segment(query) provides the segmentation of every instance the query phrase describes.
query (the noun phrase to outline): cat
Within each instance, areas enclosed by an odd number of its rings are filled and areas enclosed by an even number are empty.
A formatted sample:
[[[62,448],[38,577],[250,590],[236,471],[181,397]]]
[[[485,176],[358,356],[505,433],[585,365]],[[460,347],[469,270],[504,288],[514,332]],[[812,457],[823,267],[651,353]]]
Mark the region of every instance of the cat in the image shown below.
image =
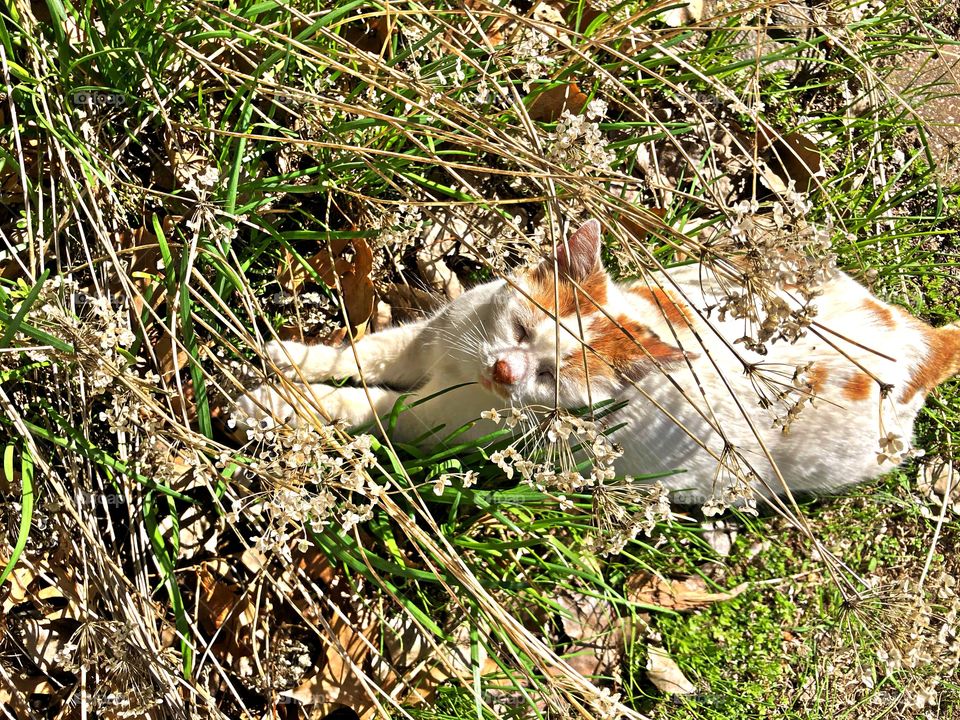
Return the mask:
[[[960,371],[960,326],[935,328],[876,297],[846,274],[837,271],[824,281],[806,311],[814,317],[806,329],[763,347],[741,341],[746,323],[734,313],[717,312],[730,296],[730,281],[703,264],[691,264],[653,274],[652,281],[614,282],[601,265],[601,225],[592,219],[573,232],[554,258],[531,270],[473,287],[425,320],[371,334],[342,347],[272,341],[265,353],[292,381],[306,382],[297,411],[287,401],[292,395],[266,383],[238,400],[241,413],[256,422],[269,415],[288,423],[337,419],[358,427],[390,412],[402,395],[411,407],[398,415],[393,438],[433,445],[451,431],[472,422],[457,441],[482,437],[495,429],[491,408],[581,408],[615,400],[614,411],[602,420],[623,452],[614,465],[617,474],[634,476],[681,470],[660,480],[679,503],[703,503],[722,494],[829,494],[870,479],[896,466],[908,452],[915,419],[929,391]],[[366,387],[337,387],[321,382],[335,378],[361,379]],[[777,302],[796,308],[802,304],[786,286]]]

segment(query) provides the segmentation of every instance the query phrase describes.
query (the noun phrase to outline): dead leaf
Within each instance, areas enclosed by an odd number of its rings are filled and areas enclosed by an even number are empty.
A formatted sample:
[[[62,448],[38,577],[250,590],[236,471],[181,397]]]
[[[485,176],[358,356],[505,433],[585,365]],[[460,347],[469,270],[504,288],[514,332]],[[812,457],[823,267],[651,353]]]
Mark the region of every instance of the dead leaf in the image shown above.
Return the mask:
[[[40,157],[42,157],[39,141],[33,138],[26,140],[18,162],[11,157],[0,157],[0,203],[6,206],[19,205],[23,204],[25,197],[22,184],[22,177],[32,178],[40,175]]]
[[[198,132],[182,127],[168,126],[164,138],[165,147],[169,161],[175,187],[186,192],[199,193],[213,189],[219,180],[219,173],[214,155]]]
[[[154,285],[154,281],[150,276],[162,276],[164,269],[160,267],[161,257],[160,246],[156,236],[145,225],[135,229],[127,229],[113,234],[113,246],[119,258],[125,262],[127,274],[133,281],[134,285],[142,292],[146,292]],[[168,218],[164,218],[163,229],[166,236],[173,232],[174,223]],[[123,290],[118,282],[110,288],[113,293]],[[164,298],[162,292],[156,299],[161,302]]]
[[[577,592],[571,592],[557,596],[557,602],[565,612],[560,617],[565,634],[573,641],[564,654],[567,663],[585,677],[610,674],[620,665],[625,644],[624,636],[625,620],[615,614],[610,603],[600,598]]]
[[[599,16],[604,13],[589,3],[582,0],[548,0],[548,4],[557,9],[562,15],[565,22],[570,28],[579,32],[582,32]]]
[[[729,600],[740,594],[748,587],[748,583],[742,583],[729,592],[715,593],[707,591],[706,582],[700,576],[692,576],[682,580],[667,580],[646,572],[640,572],[627,579],[625,586],[627,598],[632,602],[683,612],[700,608],[713,603]]]
[[[813,188],[817,180],[826,176],[825,170],[817,142],[812,138],[798,131],[785,134],[779,133],[764,121],[759,121],[757,129],[757,150],[765,156],[768,170],[763,174],[769,188],[777,192],[785,191],[792,180],[794,190],[801,192],[808,192]],[[783,190],[780,190],[776,180],[770,177],[770,173],[783,183]]]
[[[222,518],[213,513],[205,512],[194,505],[187,508],[180,514],[177,524],[178,532],[179,558],[182,561],[192,559],[198,554],[202,552],[213,554],[216,550],[219,542],[220,530],[223,524]],[[167,539],[172,538],[174,527],[173,516],[167,516],[160,523],[159,530]],[[188,472],[190,467],[183,465],[184,472]]]
[[[125,273],[131,283],[140,293],[134,296],[134,309],[136,313],[143,314],[145,297],[150,297],[150,306],[159,314],[159,309],[167,299],[167,295],[160,286],[167,270],[162,264],[162,257],[158,240],[148,219],[146,224],[134,229],[126,229],[112,234],[113,247],[118,257],[125,267]],[[161,222],[162,231],[168,240],[176,236],[176,227],[183,217],[175,215],[166,215]],[[114,278],[109,287],[111,294],[127,293],[127,286]],[[173,262],[180,262],[180,243],[170,242],[170,250]]]
[[[390,49],[390,37],[391,25],[386,17],[380,16],[347,23],[341,28],[341,36],[344,41],[364,52],[382,56],[388,58]]]
[[[666,210],[661,208],[644,208],[634,216],[629,216],[623,215],[618,220],[619,224],[628,232],[632,235],[632,240],[639,243],[646,242],[649,236],[651,230],[661,229],[665,227],[663,220],[666,215]]]
[[[450,300],[457,298],[463,292],[463,288],[457,276],[442,257],[435,257],[427,249],[417,254],[416,260],[418,268],[426,284],[430,287],[442,292]]]
[[[660,14],[659,17],[664,23],[670,27],[678,28],[693,22],[700,22],[704,16],[704,10],[705,0],[689,0],[684,4],[672,7]],[[674,5],[675,3],[668,0],[669,4]]]
[[[647,646],[648,653],[646,667],[646,673],[649,680],[663,693],[679,695],[696,693],[696,688],[683,674],[677,665],[664,649],[654,646]]]
[[[500,45],[504,41],[503,32],[504,28],[512,21],[505,13],[499,12],[490,13],[489,0],[464,0],[464,7],[486,26],[486,38],[492,46]],[[446,31],[448,41],[453,38],[453,29]]]
[[[960,514],[960,476],[950,459],[934,456],[921,465],[918,471],[918,490],[937,505],[948,503],[948,507],[954,514]]]
[[[393,322],[407,322],[421,319],[440,309],[445,303],[441,297],[430,292],[401,283],[387,285],[383,290],[383,298],[391,307]]]
[[[31,717],[35,715],[27,704],[31,695],[39,695],[52,696],[56,694],[56,690],[44,676],[31,676],[15,673],[0,681],[0,705],[11,705],[15,707],[22,713],[21,717]],[[13,690],[9,687],[8,683],[13,686]]]
[[[372,250],[363,238],[337,238],[330,241],[329,249],[325,249],[306,259],[306,263],[329,288],[337,288],[339,284],[351,331],[356,338],[362,336],[375,307],[374,287],[370,275],[373,263]],[[288,292],[294,293],[311,278],[304,266],[288,254],[278,270],[278,283]]]
[[[201,563],[196,570],[199,582],[200,610],[198,616],[205,629],[211,633],[221,629],[232,617],[237,618],[238,627],[250,626],[255,618],[255,612],[248,602],[244,602],[241,598],[247,596],[240,586],[226,579],[232,574],[230,563],[223,558]]]
[[[167,383],[171,382],[176,374],[188,366],[189,358],[189,352],[181,345],[176,344],[171,333],[163,330],[158,338],[153,343],[160,375]]]
[[[429,700],[439,683],[451,677],[466,677],[471,674],[473,665],[471,658],[470,629],[468,622],[461,623],[451,634],[453,642],[443,642],[428,638],[410,615],[404,612],[399,612],[384,623],[384,642],[392,667],[398,671],[405,684],[409,685],[415,697],[421,701]],[[485,664],[487,656],[482,645],[478,649],[480,666]]]
[[[370,693],[354,668],[362,668],[370,652],[379,621],[372,606],[356,605],[347,616],[337,613],[330,621],[330,641],[322,659],[320,670],[293,690],[285,691],[281,695],[308,705],[315,705],[313,714],[322,716],[344,706],[348,707],[363,720],[374,717],[376,712],[376,705],[370,697]]]
[[[738,536],[738,528],[735,523],[722,520],[716,520],[712,521],[704,521],[702,528],[702,535],[704,539],[716,553],[722,557],[728,557]]]
[[[334,567],[330,564],[328,556],[312,545],[305,550],[295,550],[293,554],[294,558],[293,566],[303,573],[306,577],[315,582],[319,582],[325,585],[330,585],[336,574]]]
[[[565,45],[570,45],[570,40],[566,30],[566,19],[554,3],[544,2],[537,2],[530,11],[530,17],[535,21],[542,32]]]
[[[198,579],[198,618],[205,633],[214,638],[213,651],[219,661],[229,666],[242,678],[252,678],[257,671],[253,658],[255,639],[259,639],[263,631],[257,627],[258,618],[270,617],[270,601],[261,598],[259,608],[255,603],[255,594],[230,581],[232,571],[230,563],[222,558],[202,563],[194,568]]]
[[[389,328],[393,326],[393,309],[388,303],[377,299],[375,312],[371,319],[372,331],[377,332]]]
[[[531,119],[536,121],[553,122],[558,121],[565,111],[570,111],[571,114],[578,114],[587,102],[588,96],[580,90],[574,82],[555,86],[541,92],[534,97],[528,108],[528,113]]]
[[[63,662],[62,654],[67,651],[69,642],[76,624],[69,620],[59,620],[23,618],[8,625],[7,632],[30,660],[43,672],[52,673],[62,668]]]
[[[29,587],[35,576],[34,570],[21,561],[13,569],[0,589],[0,593],[6,593],[0,608],[5,616],[14,607],[26,601],[29,596]],[[7,558],[0,558],[0,565],[5,565]]]

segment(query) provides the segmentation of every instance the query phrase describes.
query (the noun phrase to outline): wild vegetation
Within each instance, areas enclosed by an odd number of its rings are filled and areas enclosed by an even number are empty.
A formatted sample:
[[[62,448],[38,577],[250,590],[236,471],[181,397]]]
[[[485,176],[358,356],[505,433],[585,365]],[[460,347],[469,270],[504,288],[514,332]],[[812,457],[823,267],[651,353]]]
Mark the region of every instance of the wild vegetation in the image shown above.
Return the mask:
[[[599,218],[605,227],[605,263],[620,278],[691,260],[742,262],[756,291],[743,297],[752,330],[763,330],[763,287],[785,279],[812,290],[820,274],[840,266],[880,295],[937,324],[958,320],[957,229],[960,225],[956,141],[960,12],[954,2],[903,0],[432,2],[233,0],[227,3],[15,0],[0,11],[0,522],[0,704],[6,717],[755,718],[957,717],[960,712],[957,578],[960,500],[953,466],[960,446],[960,384],[944,385],[929,401],[916,442],[926,453],[889,476],[845,496],[747,513],[715,506],[705,533],[701,509],[673,506],[644,479],[602,477],[596,486],[544,487],[526,482],[518,464],[603,437],[603,408],[546,429],[535,458],[511,456],[508,415],[499,433],[425,452],[340,426],[236,428],[233,398],[271,373],[262,348],[275,336],[336,343],[425,313],[471,284],[541,260],[582,219]]]

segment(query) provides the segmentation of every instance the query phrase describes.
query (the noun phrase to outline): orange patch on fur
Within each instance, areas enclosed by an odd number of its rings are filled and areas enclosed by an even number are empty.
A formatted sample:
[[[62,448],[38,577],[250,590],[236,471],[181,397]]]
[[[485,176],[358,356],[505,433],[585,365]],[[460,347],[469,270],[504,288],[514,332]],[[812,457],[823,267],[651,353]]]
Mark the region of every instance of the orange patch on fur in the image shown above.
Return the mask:
[[[829,377],[829,373],[826,366],[819,363],[814,363],[807,373],[807,382],[810,392],[814,394],[820,394],[824,388]]]
[[[869,397],[874,381],[870,376],[862,372],[856,372],[845,381],[842,387],[843,396],[848,399],[854,401],[861,401],[865,400]]]
[[[668,292],[658,288],[651,288],[641,281],[628,287],[629,292],[642,298],[659,310],[667,321],[675,328],[685,328],[692,322],[693,314],[683,303],[673,298]]]
[[[610,379],[622,376],[636,380],[655,368],[657,363],[669,365],[685,358],[682,351],[664,342],[648,327],[624,315],[617,317],[615,322],[601,314],[592,318],[587,328],[587,333],[592,351],[587,348],[585,362],[582,352],[577,351],[567,357],[561,368],[561,373],[580,382],[586,381],[587,376],[592,378],[601,377]]]
[[[906,402],[912,399],[917,393],[922,392],[924,396],[941,383],[960,372],[960,329],[953,327],[933,328],[925,325],[924,333],[927,341],[927,355],[913,372],[909,381],[901,394],[900,401]]]
[[[553,314],[556,308],[556,317],[576,315],[579,309],[580,316],[596,313],[599,307],[606,303],[608,276],[601,270],[592,273],[579,284],[579,290],[568,278],[562,277],[558,285],[552,267],[549,263],[544,263],[526,276],[532,310]]]
[[[863,307],[866,311],[868,315],[872,316],[876,323],[885,328],[892,329],[896,327],[896,319],[892,310],[887,306],[871,298],[868,298],[863,301]]]

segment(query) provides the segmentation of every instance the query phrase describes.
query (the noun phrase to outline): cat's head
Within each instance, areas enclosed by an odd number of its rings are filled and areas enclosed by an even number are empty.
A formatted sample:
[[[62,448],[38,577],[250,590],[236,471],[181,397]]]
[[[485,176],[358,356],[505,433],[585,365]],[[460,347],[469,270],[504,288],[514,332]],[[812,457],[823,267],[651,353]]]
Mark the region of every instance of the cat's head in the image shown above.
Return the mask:
[[[555,256],[530,271],[516,275],[504,284],[490,303],[490,314],[484,322],[484,338],[480,345],[480,384],[493,394],[516,405],[554,405],[572,408],[616,396],[618,391],[661,367],[670,370],[685,359],[682,351],[657,337],[637,314],[620,289],[613,283],[601,263],[601,226],[596,220],[590,220],[573,232]]]

